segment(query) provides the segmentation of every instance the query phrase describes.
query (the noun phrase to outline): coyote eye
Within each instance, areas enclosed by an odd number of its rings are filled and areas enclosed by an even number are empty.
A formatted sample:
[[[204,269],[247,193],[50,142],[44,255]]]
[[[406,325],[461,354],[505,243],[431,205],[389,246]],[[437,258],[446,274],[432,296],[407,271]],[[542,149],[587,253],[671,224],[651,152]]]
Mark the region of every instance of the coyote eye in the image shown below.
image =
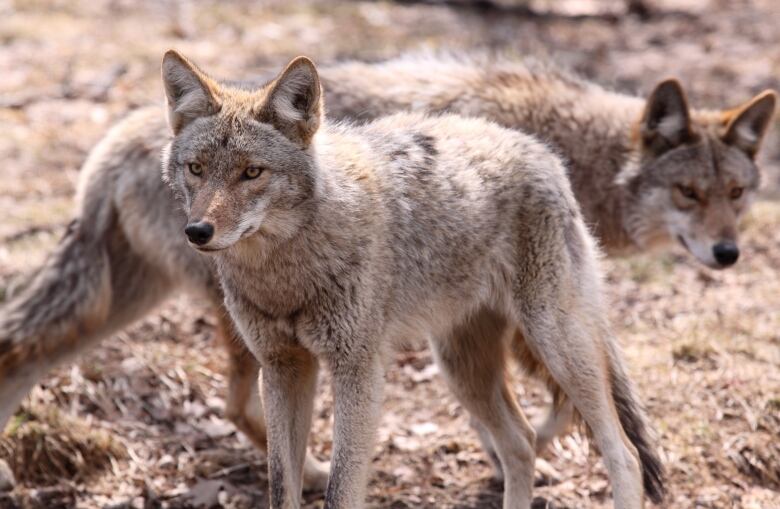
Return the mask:
[[[250,179],[254,179],[258,177],[262,172],[262,168],[261,168],[257,166],[250,166],[245,170],[244,174],[244,178],[249,180]]]
[[[679,191],[685,198],[693,200],[698,201],[698,197],[695,190],[692,187],[684,185],[678,185],[677,188]]]
[[[197,163],[192,162],[187,164],[187,167],[190,173],[196,176],[198,176],[202,175],[202,166],[198,163]]]
[[[735,187],[733,188],[732,188],[729,195],[731,200],[737,200],[742,196],[743,192],[743,188],[741,187]]]

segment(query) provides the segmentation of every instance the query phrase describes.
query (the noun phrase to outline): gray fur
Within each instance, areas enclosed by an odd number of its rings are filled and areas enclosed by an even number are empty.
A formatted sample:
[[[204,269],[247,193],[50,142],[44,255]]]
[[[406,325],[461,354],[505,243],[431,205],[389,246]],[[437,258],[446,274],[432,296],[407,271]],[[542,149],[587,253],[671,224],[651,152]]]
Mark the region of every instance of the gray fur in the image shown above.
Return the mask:
[[[232,322],[225,318],[224,300],[211,260],[191,250],[181,234],[184,217],[169,188],[160,180],[160,154],[170,137],[162,114],[157,108],[138,111],[113,128],[93,150],[82,169],[78,188],[76,217],[60,244],[24,291],[0,308],[0,392],[0,424],[6,423],[30,389],[53,368],[71,360],[149,313],[173,292],[183,290],[208,300],[217,311],[217,334],[229,352],[229,387],[226,414],[259,449],[266,449],[266,434],[262,408],[257,389],[258,364],[236,336]],[[311,456],[306,457],[306,489],[323,490],[328,476],[323,465]]]
[[[175,136],[164,162],[165,177],[182,197],[189,222],[214,224],[215,236],[194,248],[213,254],[230,313],[248,347],[261,362],[267,425],[272,507],[300,507],[300,477],[311,416],[317,367],[320,362],[332,373],[335,409],[334,444],[325,507],[357,508],[363,505],[373,438],[381,404],[384,368],[391,348],[409,336],[430,336],[432,349],[455,394],[488,432],[504,473],[504,508],[530,507],[535,436],[506,384],[507,334],[502,333],[485,344],[451,334],[453,329],[476,315],[486,314],[509,330],[520,329],[522,337],[587,422],[605,459],[618,508],[641,507],[643,494],[638,454],[619,421],[609,373],[624,373],[619,357],[605,354],[617,349],[606,323],[595,244],[587,230],[560,160],[534,138],[484,121],[453,116],[393,115],[360,127],[324,123],[305,145],[288,119],[312,125],[306,114],[257,114],[274,108],[278,88],[320,89],[314,67],[307,83],[288,80],[296,59],[276,81],[250,95],[224,86],[211,90],[224,110],[198,118]],[[634,423],[642,433],[645,425],[637,409],[627,406]],[[258,178],[243,178],[248,167],[265,168]],[[194,160],[203,171],[189,171]],[[293,105],[311,110],[306,101]]]
[[[533,133],[557,148],[566,157],[572,186],[588,223],[608,254],[629,254],[657,247],[668,247],[680,241],[701,263],[719,269],[712,253],[713,245],[723,241],[738,242],[738,220],[744,215],[760,183],[759,172],[753,160],[775,111],[776,92],[765,91],[738,109],[723,111],[690,110],[680,84],[674,80],[662,81],[647,100],[612,92],[546,63],[502,57],[424,54],[407,56],[376,64],[350,62],[323,69],[323,77],[329,115],[369,120],[402,110],[455,113],[485,117],[503,126]],[[679,185],[694,185],[700,193],[699,201],[680,200]],[[736,200],[728,197],[734,187],[745,190]],[[658,126],[667,131],[667,137],[652,136]]]
[[[626,253],[648,245],[668,245],[679,230],[704,248],[725,230],[748,208],[750,192],[736,203],[724,199],[723,178],[715,179],[714,160],[727,176],[733,173],[751,189],[758,183],[754,165],[741,154],[754,155],[775,105],[773,94],[763,94],[740,109],[723,112],[692,111],[690,118],[722,152],[715,159],[704,149],[672,151],[661,157],[649,156],[638,135],[645,104],[643,100],[609,92],[549,65],[504,58],[458,56],[407,57],[379,64],[348,63],[321,69],[330,115],[366,119],[405,109],[448,111],[486,117],[504,126],[528,130],[552,142],[568,161],[573,190],[603,247],[610,253]],[[117,125],[92,152],[81,173],[75,233],[50,255],[48,275],[41,273],[30,289],[0,310],[0,341],[9,346],[13,335],[14,353],[0,353],[0,423],[5,423],[29,389],[54,366],[69,360],[153,309],[158,299],[177,289],[207,296],[219,311],[223,300],[207,257],[194,255],[180,234],[186,220],[159,176],[159,154],[170,137],[162,107],[150,107],[138,111]],[[230,351],[228,415],[257,446],[265,450],[265,426],[255,384],[258,366],[241,342],[234,342],[231,322],[220,320],[219,334]],[[715,193],[719,207],[682,203],[673,185],[682,176]],[[538,433],[538,447],[567,427],[571,404],[554,414]],[[107,284],[102,277],[89,277],[106,261],[112,274],[145,274],[137,285]],[[472,319],[452,334],[466,337],[494,327]],[[307,476],[315,487],[324,485],[325,476],[314,459],[307,459]],[[90,269],[71,271],[73,286],[63,287],[58,282],[64,268],[83,263]],[[406,147],[397,147],[394,157],[403,157]],[[93,310],[106,310],[100,323]],[[134,249],[127,249],[127,238],[134,238]],[[247,93],[259,87],[243,85]],[[27,320],[32,316],[48,317],[44,320]],[[732,134],[720,135],[727,126]],[[666,225],[675,225],[671,236]],[[121,301],[127,306],[108,305]]]

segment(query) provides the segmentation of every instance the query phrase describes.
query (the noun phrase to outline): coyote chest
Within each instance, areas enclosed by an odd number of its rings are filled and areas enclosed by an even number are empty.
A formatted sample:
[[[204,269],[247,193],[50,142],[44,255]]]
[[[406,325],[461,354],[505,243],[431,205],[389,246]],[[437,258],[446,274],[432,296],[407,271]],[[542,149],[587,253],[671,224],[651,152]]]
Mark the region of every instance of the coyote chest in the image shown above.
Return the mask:
[[[282,267],[265,266],[261,263],[257,266],[252,266],[244,261],[240,261],[242,256],[226,256],[217,258],[217,267],[222,284],[227,308],[235,318],[243,337],[254,339],[249,343],[257,343],[256,348],[266,349],[277,343],[299,343],[295,325],[300,319],[310,293],[308,289],[309,282],[304,280],[300,271],[295,271],[293,267],[286,264]],[[252,347],[253,352],[257,355],[257,351]]]

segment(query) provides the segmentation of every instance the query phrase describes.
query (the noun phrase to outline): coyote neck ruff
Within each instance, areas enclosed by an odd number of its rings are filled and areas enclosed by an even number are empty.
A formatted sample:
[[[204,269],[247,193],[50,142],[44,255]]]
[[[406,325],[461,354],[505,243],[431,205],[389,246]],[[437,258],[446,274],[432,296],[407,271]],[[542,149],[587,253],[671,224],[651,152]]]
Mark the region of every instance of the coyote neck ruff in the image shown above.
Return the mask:
[[[533,137],[478,119],[410,113],[394,115],[360,126],[322,124],[322,92],[317,71],[309,59],[297,58],[275,80],[254,91],[233,89],[215,82],[174,51],[163,59],[163,75],[174,137],[164,156],[163,175],[183,201],[188,223],[184,231],[192,247],[214,255],[227,307],[246,344],[262,364],[262,392],[267,421],[270,498],[273,508],[299,508],[302,478],[319,362],[330,369],[334,396],[334,443],[325,502],[327,508],[363,507],[373,441],[381,407],[384,367],[391,347],[409,337],[429,336],[432,352],[456,397],[468,409],[494,448],[504,476],[504,509],[527,509],[532,499],[535,432],[523,415],[507,382],[506,355],[526,349],[582,415],[606,461],[617,508],[641,508],[645,494],[657,502],[662,496],[662,468],[648,436],[644,420],[605,317],[595,243],[586,228],[560,160]],[[509,341],[523,341],[523,347],[510,349]]]
[[[361,148],[353,139],[339,135],[331,126],[321,126],[313,147],[309,149],[316,172],[312,195],[289,212],[297,216],[282,229],[273,224],[269,230],[266,222],[252,235],[216,254],[216,265],[220,276],[224,283],[228,305],[250,306],[260,317],[289,326],[290,340],[299,340],[294,331],[295,322],[302,318],[305,309],[320,297],[320,293],[337,281],[351,277],[360,270],[359,259],[366,250],[372,250],[372,237],[360,234],[359,222],[370,222],[370,216],[377,214],[382,203],[377,203],[369,186],[359,186],[347,178],[343,168],[335,164],[326,147],[331,136],[350,142],[358,152]],[[363,159],[364,153],[352,152],[357,161]],[[306,347],[311,349],[315,346],[309,343]]]

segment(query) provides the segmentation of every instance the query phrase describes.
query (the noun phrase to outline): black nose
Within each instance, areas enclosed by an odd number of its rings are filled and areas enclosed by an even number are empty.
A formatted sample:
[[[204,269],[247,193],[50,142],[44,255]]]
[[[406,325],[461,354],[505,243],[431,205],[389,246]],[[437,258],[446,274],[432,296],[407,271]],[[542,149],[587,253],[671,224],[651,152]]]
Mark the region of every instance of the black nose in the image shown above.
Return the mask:
[[[730,241],[724,241],[717,244],[713,247],[713,253],[716,260],[721,266],[725,267],[733,265],[739,259],[739,249],[735,243]]]
[[[202,222],[193,223],[186,226],[184,231],[190,241],[191,242],[197,245],[204,245],[210,241],[214,232],[214,228],[210,223],[201,221]]]

